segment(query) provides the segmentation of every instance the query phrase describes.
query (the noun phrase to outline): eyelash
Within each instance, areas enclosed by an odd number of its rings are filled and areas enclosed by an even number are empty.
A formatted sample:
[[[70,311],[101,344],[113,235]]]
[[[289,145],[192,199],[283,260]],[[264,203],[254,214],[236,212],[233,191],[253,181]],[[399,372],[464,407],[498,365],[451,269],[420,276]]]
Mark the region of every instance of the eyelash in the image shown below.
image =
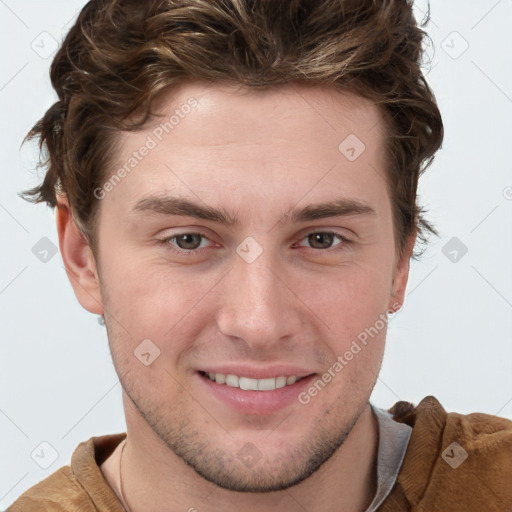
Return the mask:
[[[159,240],[160,243],[168,248],[172,252],[179,255],[193,256],[199,253],[205,249],[193,249],[189,250],[177,248],[172,244],[170,242],[181,236],[188,235],[199,235],[205,239],[209,240],[208,236],[201,232],[185,232]],[[325,249],[321,249],[309,248],[316,252],[334,252],[346,250],[352,242],[344,236],[334,231],[324,230],[326,231],[312,231],[299,240],[301,241],[305,239],[309,236],[316,234],[324,234],[331,235],[338,238],[341,241],[334,247],[339,247],[334,249],[332,247]]]

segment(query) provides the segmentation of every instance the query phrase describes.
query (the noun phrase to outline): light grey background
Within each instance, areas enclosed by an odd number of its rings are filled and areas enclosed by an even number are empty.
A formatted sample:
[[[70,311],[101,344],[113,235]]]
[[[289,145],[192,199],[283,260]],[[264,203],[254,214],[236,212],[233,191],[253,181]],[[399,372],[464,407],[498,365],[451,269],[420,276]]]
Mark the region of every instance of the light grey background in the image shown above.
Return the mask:
[[[429,31],[434,43],[429,52],[432,57],[428,78],[438,99],[446,127],[445,144],[420,184],[421,201],[443,237],[435,239],[419,263],[413,262],[405,307],[390,323],[387,348],[380,378],[373,394],[373,403],[388,408],[398,400],[417,402],[429,394],[436,396],[447,410],[465,413],[477,411],[512,418],[512,165],[510,157],[512,144],[512,31],[512,2],[508,0],[433,0]],[[61,41],[84,2],[76,0],[28,1],[0,0],[0,33],[2,53],[0,70],[1,152],[0,222],[2,237],[0,256],[0,364],[1,392],[0,407],[0,509],[4,509],[25,490],[67,463],[78,443],[92,436],[125,431],[120,386],[111,362],[104,328],[79,306],[67,281],[59,254],[51,257],[45,237],[57,245],[54,215],[47,207],[27,204],[15,194],[40,181],[33,169],[36,158],[33,146],[19,151],[21,140],[32,125],[55,100],[47,77],[55,43]],[[418,17],[425,11],[425,2],[417,2]]]

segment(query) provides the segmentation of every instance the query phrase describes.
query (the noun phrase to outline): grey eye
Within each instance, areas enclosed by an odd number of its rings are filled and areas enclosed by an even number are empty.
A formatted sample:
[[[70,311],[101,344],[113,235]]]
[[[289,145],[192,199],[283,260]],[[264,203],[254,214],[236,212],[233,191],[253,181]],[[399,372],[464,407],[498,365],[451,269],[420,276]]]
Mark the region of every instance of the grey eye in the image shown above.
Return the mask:
[[[184,234],[173,237],[176,241],[176,245],[181,249],[185,249],[192,250],[199,248],[203,237],[202,235],[195,233],[187,233],[189,234]]]

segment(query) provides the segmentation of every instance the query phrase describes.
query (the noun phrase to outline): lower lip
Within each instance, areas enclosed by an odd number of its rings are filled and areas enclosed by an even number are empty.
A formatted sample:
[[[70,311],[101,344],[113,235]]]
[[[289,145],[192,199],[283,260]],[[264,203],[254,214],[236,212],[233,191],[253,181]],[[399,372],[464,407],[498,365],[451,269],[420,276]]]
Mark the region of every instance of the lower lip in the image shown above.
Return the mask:
[[[271,414],[281,410],[294,403],[298,403],[298,395],[308,387],[315,376],[314,374],[303,378],[295,383],[284,387],[269,391],[251,391],[216,383],[200,373],[198,373],[200,380],[209,390],[219,400],[242,413],[255,414]]]

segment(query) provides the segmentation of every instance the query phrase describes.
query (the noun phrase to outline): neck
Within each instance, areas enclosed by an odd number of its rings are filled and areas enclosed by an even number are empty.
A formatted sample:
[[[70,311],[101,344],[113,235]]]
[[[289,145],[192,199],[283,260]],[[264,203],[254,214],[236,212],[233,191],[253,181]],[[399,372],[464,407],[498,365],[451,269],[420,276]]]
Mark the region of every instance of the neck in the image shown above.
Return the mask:
[[[278,505],[291,512],[308,510],[308,512],[345,512],[364,511],[370,503],[376,490],[375,472],[378,443],[378,424],[368,403],[352,430],[340,448],[319,470],[302,482],[285,490],[268,493],[242,493],[225,490],[205,480],[171,451],[167,447],[138,414],[127,411],[127,439],[122,461],[122,481],[124,497],[131,512],[157,512],[194,511],[203,512],[219,510],[230,512],[241,510],[263,512],[275,510]],[[118,479],[114,479],[114,488],[119,489]]]

